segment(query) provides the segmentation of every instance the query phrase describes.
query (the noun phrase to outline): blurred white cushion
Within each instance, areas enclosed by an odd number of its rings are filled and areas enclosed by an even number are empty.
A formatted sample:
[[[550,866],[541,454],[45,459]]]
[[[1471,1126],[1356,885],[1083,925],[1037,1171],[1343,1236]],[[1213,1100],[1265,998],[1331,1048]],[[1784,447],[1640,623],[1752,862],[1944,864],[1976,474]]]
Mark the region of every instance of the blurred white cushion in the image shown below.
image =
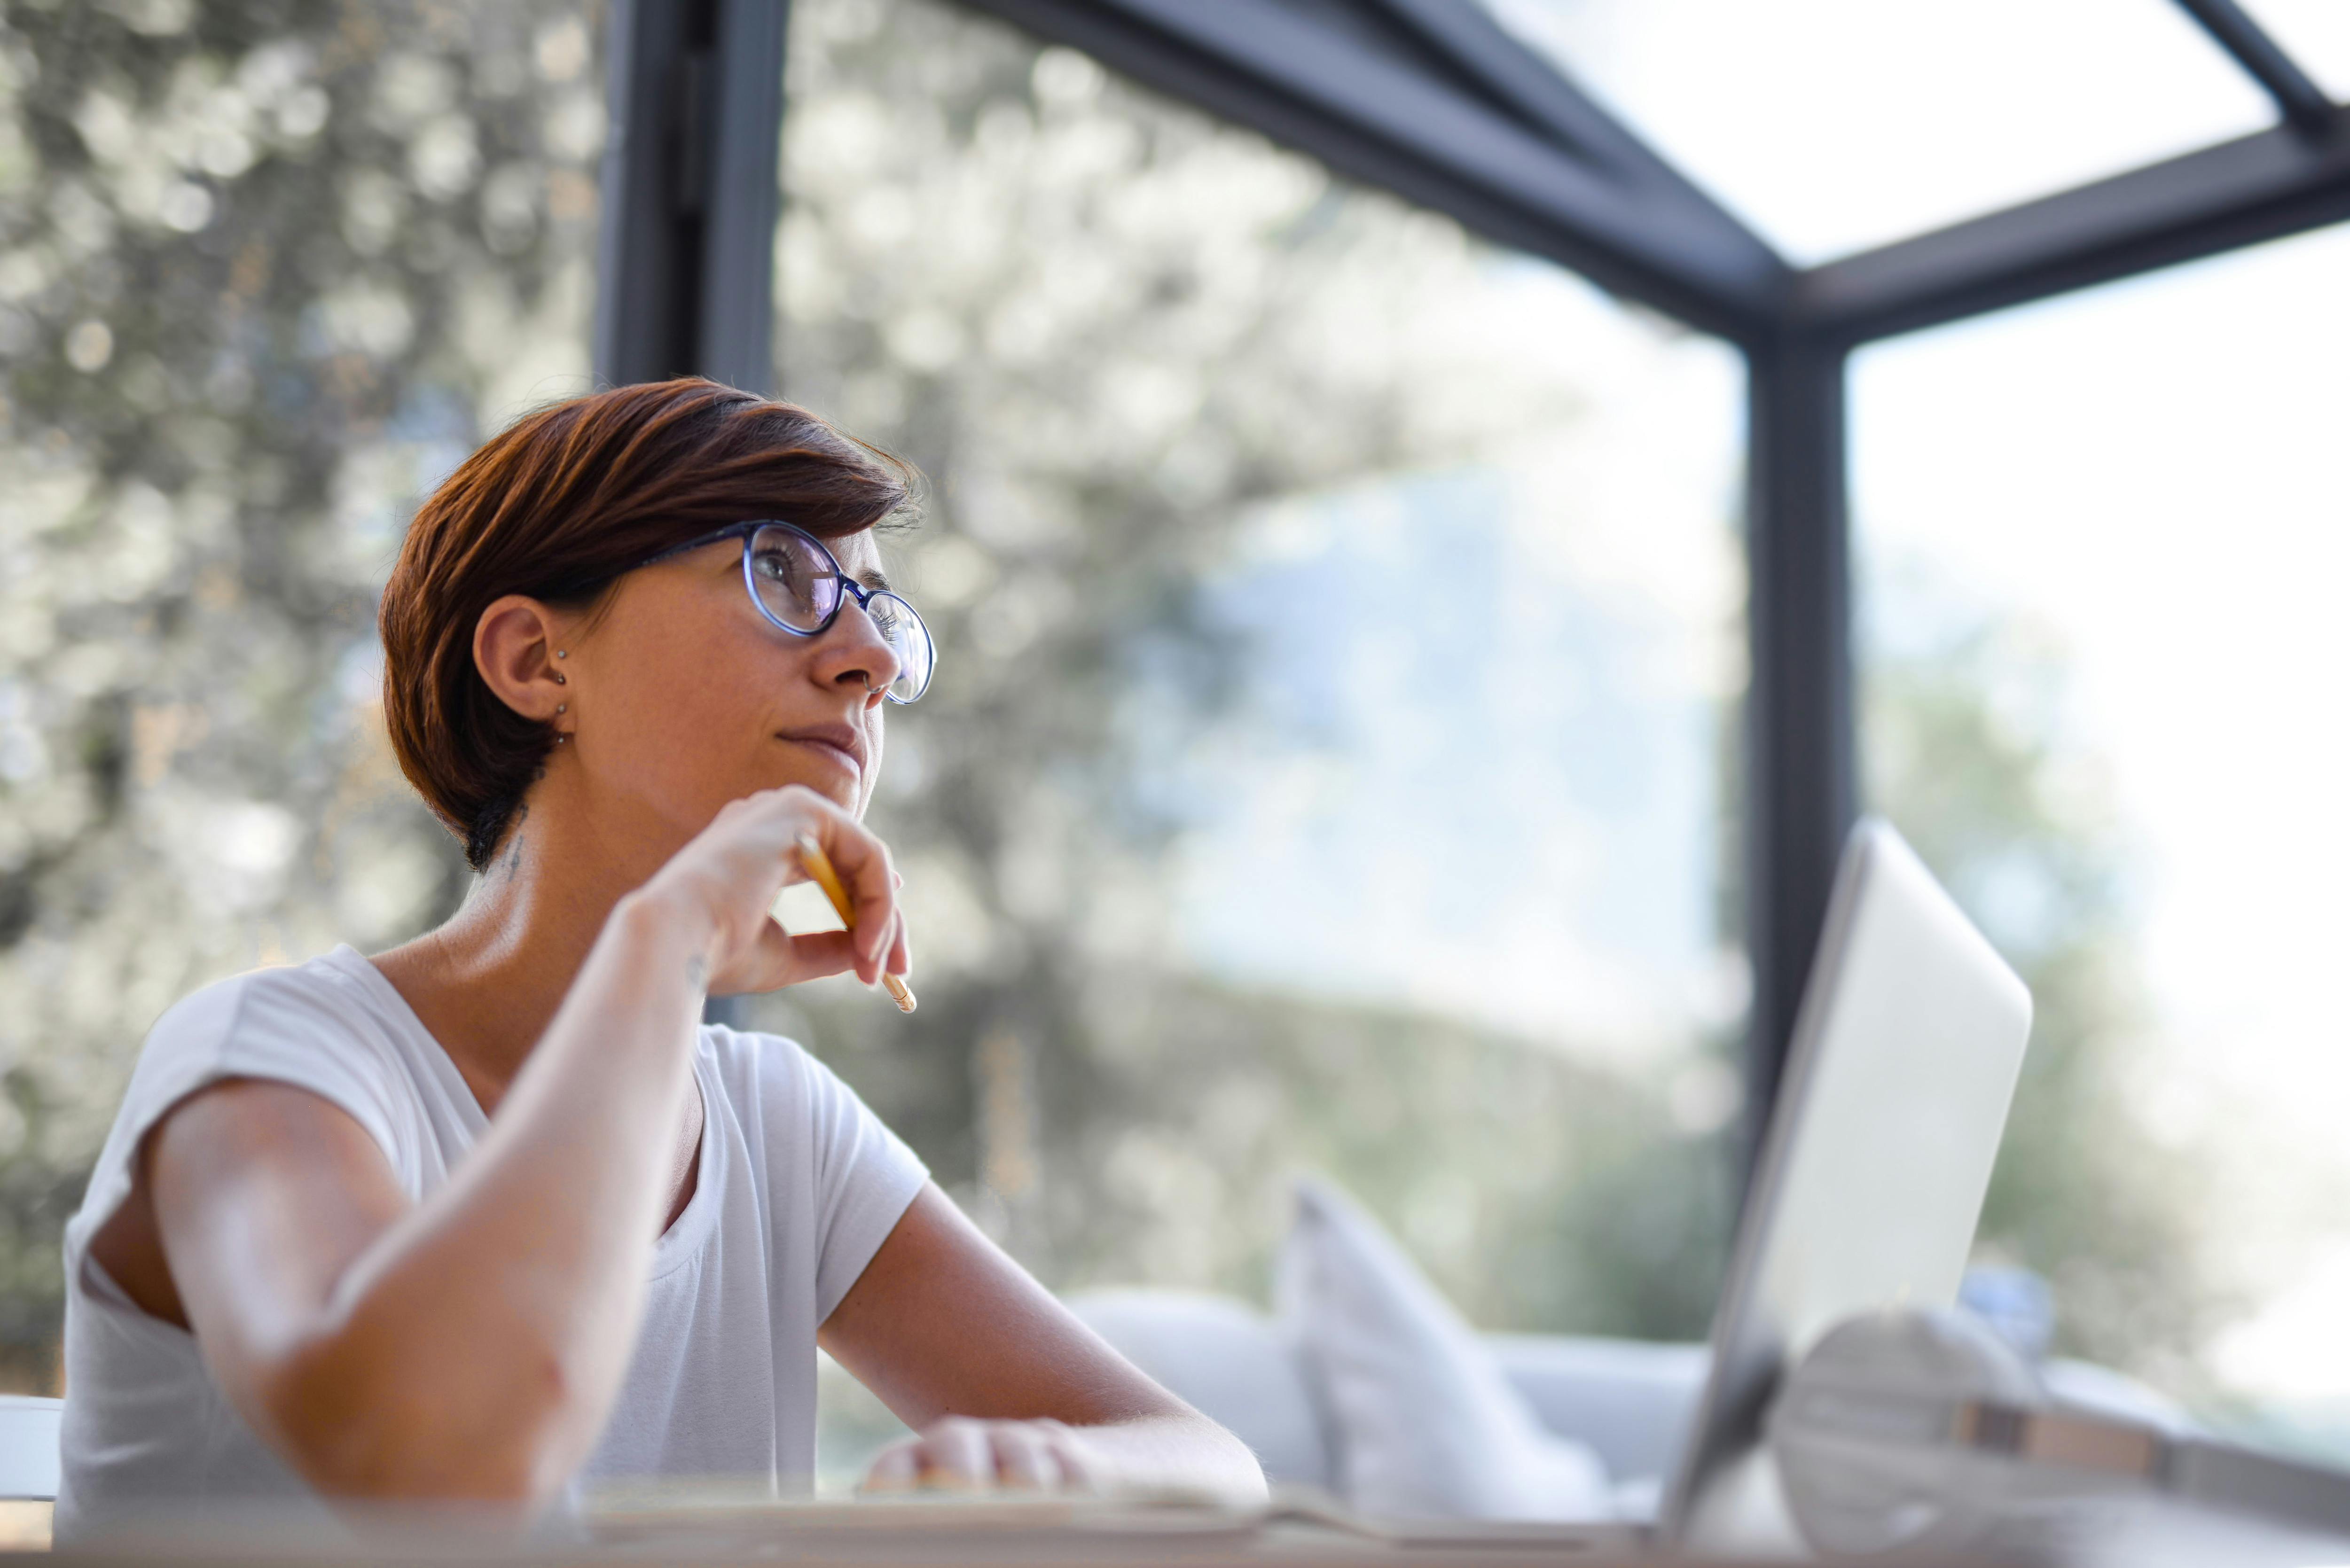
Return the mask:
[[[1612,1518],[1608,1476],[1590,1447],[1550,1434],[1476,1335],[1371,1218],[1326,1182],[1298,1182],[1295,1222],[1280,1257],[1279,1287],[1283,1323],[1322,1388],[1336,1449],[1337,1490],[1365,1514],[1392,1517],[1586,1521]]]
[[[1487,1334],[1479,1337],[1490,1355],[1549,1432],[1588,1444],[1596,1452],[1619,1491],[1630,1481],[1662,1482],[1678,1465],[1710,1362],[1710,1352],[1704,1345],[1651,1343],[1604,1338]]]
[[[1238,1301],[1216,1295],[1137,1289],[1093,1292],[1070,1297],[1067,1303],[1077,1315],[1144,1373],[1241,1438],[1254,1451],[1269,1480],[1333,1488],[1327,1444],[1304,1374],[1285,1340],[1268,1319]]]

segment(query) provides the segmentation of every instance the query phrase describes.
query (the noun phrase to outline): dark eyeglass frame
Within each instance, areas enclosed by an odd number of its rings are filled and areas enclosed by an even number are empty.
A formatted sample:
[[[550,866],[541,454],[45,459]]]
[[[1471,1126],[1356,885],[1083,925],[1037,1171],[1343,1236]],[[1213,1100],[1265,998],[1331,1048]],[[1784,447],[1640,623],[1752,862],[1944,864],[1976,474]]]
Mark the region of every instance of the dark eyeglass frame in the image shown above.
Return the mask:
[[[919,700],[927,691],[936,672],[936,642],[916,608],[893,589],[867,587],[847,573],[819,536],[781,519],[759,519],[734,524],[665,549],[638,563],[637,570],[733,537],[743,540],[742,571],[747,593],[761,615],[776,628],[796,638],[816,639],[829,631],[851,599],[870,618],[872,598],[882,597],[894,601],[912,621],[931,650],[931,667],[914,695],[902,698],[885,689],[889,701],[906,706]],[[828,574],[844,591],[815,628],[801,628],[783,620],[765,603],[754,576],[753,539],[766,529],[782,529],[811,545],[829,568]]]

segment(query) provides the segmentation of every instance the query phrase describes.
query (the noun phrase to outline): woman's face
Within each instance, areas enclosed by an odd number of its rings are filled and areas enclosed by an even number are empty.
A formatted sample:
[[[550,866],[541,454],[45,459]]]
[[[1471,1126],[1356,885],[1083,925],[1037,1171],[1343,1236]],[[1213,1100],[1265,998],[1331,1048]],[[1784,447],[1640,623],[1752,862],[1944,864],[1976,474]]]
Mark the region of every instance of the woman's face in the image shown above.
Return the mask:
[[[752,601],[743,576],[743,541],[735,537],[629,574],[619,582],[602,615],[567,644],[570,764],[580,769],[599,820],[640,823],[679,844],[702,829],[727,802],[765,789],[799,783],[862,815],[883,758],[885,690],[899,670],[892,651],[852,598],[819,637],[797,637],[772,624]],[[827,542],[847,574],[870,587],[886,586],[870,531]]]

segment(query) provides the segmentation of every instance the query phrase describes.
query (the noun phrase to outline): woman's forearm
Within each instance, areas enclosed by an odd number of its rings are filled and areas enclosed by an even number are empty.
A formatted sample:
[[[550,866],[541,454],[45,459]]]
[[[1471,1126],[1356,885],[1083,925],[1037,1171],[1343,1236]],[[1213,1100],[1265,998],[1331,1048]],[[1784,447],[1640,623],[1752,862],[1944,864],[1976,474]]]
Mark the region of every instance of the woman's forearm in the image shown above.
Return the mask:
[[[703,992],[706,935],[676,906],[648,891],[617,905],[561,1005],[480,1142],[447,1183],[379,1238],[346,1272],[312,1335],[281,1364],[267,1402],[312,1481],[340,1494],[484,1497],[529,1501],[549,1495],[588,1454],[624,1373],[640,1318],[650,1251],[669,1195],[665,1178],[691,1084],[691,1043]]]

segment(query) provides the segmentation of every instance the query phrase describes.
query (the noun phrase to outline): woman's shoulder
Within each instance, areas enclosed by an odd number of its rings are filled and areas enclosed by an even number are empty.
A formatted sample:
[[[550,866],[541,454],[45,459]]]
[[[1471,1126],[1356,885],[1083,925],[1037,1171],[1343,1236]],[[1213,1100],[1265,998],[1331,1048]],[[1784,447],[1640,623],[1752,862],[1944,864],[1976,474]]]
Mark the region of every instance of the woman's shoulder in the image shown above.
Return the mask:
[[[224,1050],[240,1037],[288,1026],[299,1027],[313,1041],[338,1035],[363,1036],[381,1013],[380,999],[371,995],[353,966],[370,968],[363,956],[346,945],[302,962],[265,966],[215,979],[185,995],[160,1016],[147,1036],[150,1054],[163,1046],[199,1051]]]
[[[796,1041],[783,1035],[706,1023],[701,1027],[699,1050],[702,1059],[733,1103],[748,1105],[778,1096],[806,1096],[812,1075],[831,1076],[829,1070]]]
[[[819,1140],[834,1130],[872,1124],[876,1120],[851,1086],[827,1064],[797,1042],[784,1035],[705,1023],[701,1030],[701,1050],[704,1062],[727,1100],[746,1121],[756,1120],[771,1127],[788,1128],[798,1137],[815,1134]]]
[[[220,978],[200,987],[165,1011],[147,1034],[125,1095],[124,1116],[145,1120],[211,1080],[246,1076],[270,1078],[310,1089],[358,1116],[390,1147],[394,1124],[420,1096],[422,1070],[404,1039],[398,996],[356,950],[345,945],[303,962],[258,968]]]
[[[827,1249],[857,1255],[839,1290],[843,1291],[929,1176],[926,1165],[860,1098],[851,1085],[796,1041],[779,1035],[705,1023],[700,1038],[703,1062],[743,1133],[754,1169],[770,1189],[786,1185],[822,1219]]]
[[[138,1056],[68,1242],[78,1245],[130,1189],[130,1161],[146,1133],[185,1098],[216,1082],[240,1078],[266,1078],[308,1090],[351,1115],[378,1143],[405,1181],[416,1179],[414,1127],[421,1100],[414,1066],[401,1059],[395,1020],[366,982],[367,960],[347,946],[305,962],[245,971],[204,983],[166,1010],[149,1031]]]

